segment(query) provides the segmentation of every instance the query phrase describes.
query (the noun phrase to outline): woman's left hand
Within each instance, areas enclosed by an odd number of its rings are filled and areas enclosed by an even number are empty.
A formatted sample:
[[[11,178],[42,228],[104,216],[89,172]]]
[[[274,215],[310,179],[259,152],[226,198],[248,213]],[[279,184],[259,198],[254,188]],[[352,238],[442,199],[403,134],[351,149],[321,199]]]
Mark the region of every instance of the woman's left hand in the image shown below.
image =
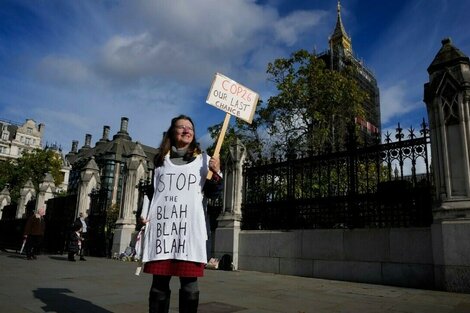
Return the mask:
[[[220,160],[218,156],[212,156],[209,162],[209,168],[212,172],[217,173],[221,172],[220,171]]]

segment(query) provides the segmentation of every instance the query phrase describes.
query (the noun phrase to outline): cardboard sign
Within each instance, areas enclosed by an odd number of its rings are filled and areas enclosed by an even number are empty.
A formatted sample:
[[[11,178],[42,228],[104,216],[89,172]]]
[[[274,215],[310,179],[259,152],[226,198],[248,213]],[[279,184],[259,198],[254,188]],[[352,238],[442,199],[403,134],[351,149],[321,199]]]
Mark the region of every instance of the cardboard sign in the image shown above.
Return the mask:
[[[259,96],[257,93],[225,76],[219,73],[216,73],[206,101],[207,103],[216,107],[224,111],[229,114],[241,119],[251,124],[258,102]]]

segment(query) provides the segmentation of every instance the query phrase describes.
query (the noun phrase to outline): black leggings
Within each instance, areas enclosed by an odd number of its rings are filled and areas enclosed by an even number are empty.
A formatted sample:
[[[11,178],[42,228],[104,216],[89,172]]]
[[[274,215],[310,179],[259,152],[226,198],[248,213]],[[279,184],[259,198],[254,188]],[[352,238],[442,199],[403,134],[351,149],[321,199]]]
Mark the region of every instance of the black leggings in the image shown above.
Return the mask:
[[[152,283],[151,290],[156,290],[165,292],[170,290],[170,281],[173,276],[153,275],[153,279]],[[181,286],[180,289],[190,293],[198,292],[198,284],[197,277],[179,277]]]

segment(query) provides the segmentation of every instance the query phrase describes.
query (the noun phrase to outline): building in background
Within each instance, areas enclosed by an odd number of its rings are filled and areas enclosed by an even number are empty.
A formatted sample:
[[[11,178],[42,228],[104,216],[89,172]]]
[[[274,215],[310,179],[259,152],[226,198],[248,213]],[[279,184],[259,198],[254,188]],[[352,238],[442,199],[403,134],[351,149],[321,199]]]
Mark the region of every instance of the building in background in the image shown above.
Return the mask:
[[[135,231],[137,222],[136,217],[141,210],[143,198],[142,188],[137,188],[150,182],[151,174],[154,167],[153,162],[157,149],[132,140],[127,130],[129,121],[127,117],[122,117],[120,129],[113,137],[109,139],[110,127],[104,125],[102,138],[92,147],[91,134],[86,134],[84,145],[78,149],[78,141],[73,141],[71,150],[65,157],[72,167],[69,180],[68,194],[77,196],[76,215],[89,211],[91,223],[95,224],[95,228],[106,228],[107,243],[95,250],[100,251],[106,248],[106,253],[120,253],[127,248]],[[110,214],[116,214],[115,231],[110,228],[104,225],[111,220]],[[103,235],[95,234],[95,242],[103,241]],[[112,236],[113,243],[109,242]]]
[[[31,151],[38,148],[42,150],[42,140],[45,127],[42,123],[38,124],[32,119],[28,119],[22,124],[10,121],[0,120],[1,137],[0,138],[0,160],[18,159],[24,151]]]
[[[61,174],[62,174],[61,180],[57,186],[56,192],[66,192],[68,184],[70,168],[70,165],[63,154],[61,148],[56,144],[42,146],[45,127],[44,123],[37,124],[35,120],[29,118],[22,124],[15,122],[3,120],[0,119],[0,127],[1,131],[0,144],[0,161],[12,160],[16,160],[25,152],[31,152],[35,149],[48,149],[54,151],[61,160],[62,164]]]
[[[380,112],[380,104],[379,91],[376,79],[372,71],[367,68],[360,59],[355,56],[353,52],[351,39],[346,32],[341,19],[341,8],[340,3],[338,0],[337,13],[337,21],[333,32],[329,39],[329,49],[318,56],[324,61],[328,68],[338,71],[342,71],[347,65],[352,65],[356,68],[357,74],[356,79],[359,87],[367,93],[368,97],[363,106],[365,113],[364,118],[356,117],[355,121],[361,128],[363,132],[373,138],[377,137],[380,138],[381,127]]]
[[[95,163],[99,171],[99,186],[94,187],[108,190],[108,198],[109,204],[116,204],[120,205],[124,197],[123,190],[129,166],[128,162],[133,155],[138,155],[144,158],[147,167],[147,171],[153,168],[153,159],[156,153],[156,149],[133,141],[127,130],[128,124],[128,117],[122,117],[120,130],[110,139],[110,126],[104,126],[102,138],[98,140],[93,147],[91,142],[92,136],[86,133],[84,145],[79,149],[77,140],[72,141],[72,146],[71,150],[65,157],[66,160],[72,167],[70,175],[68,193],[78,193],[84,177],[80,174],[88,167],[91,160]]]
[[[56,186],[56,193],[62,193],[62,194],[67,192],[68,188],[69,177],[71,169],[71,165],[69,161],[65,158],[65,156],[62,151],[62,149],[59,144],[53,143],[55,144],[46,144],[45,150],[51,150],[55,152],[58,158],[60,158],[62,164],[61,171],[60,169],[61,175],[60,180]]]

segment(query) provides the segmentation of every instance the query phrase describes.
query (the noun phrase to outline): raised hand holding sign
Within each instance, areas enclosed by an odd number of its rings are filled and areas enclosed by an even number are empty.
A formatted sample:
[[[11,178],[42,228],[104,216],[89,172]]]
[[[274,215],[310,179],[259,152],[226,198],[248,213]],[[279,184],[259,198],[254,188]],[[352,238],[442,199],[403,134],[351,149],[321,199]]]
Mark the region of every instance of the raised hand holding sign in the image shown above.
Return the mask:
[[[230,116],[232,115],[245,121],[251,124],[259,99],[259,95],[250,89],[219,73],[216,73],[211,86],[206,102],[227,113],[225,117],[221,131],[218,138],[214,153],[214,156],[219,156],[224,137],[230,120]],[[207,179],[212,178],[212,172],[209,172]]]

